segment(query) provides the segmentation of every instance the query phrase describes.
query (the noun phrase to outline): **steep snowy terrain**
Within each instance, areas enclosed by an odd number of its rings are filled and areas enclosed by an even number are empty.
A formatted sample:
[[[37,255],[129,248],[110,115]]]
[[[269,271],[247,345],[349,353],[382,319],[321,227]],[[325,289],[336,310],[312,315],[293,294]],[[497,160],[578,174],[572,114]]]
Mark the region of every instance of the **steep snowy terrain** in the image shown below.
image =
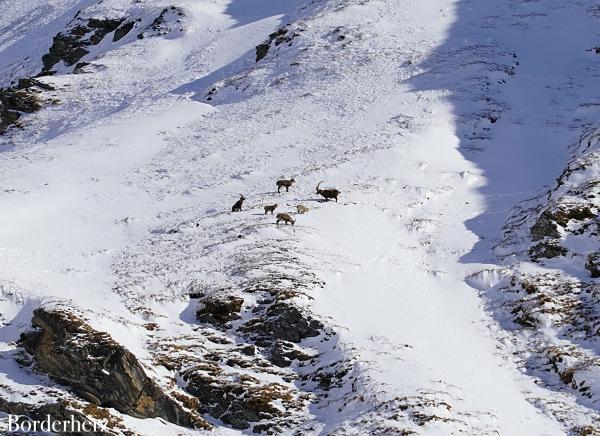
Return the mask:
[[[145,0],[7,1],[0,8],[0,208],[0,412],[38,419],[46,415],[102,423],[109,434],[404,434],[600,435],[598,320],[600,172],[597,82],[599,74],[600,5],[591,0],[453,0],[182,0],[175,3]],[[272,204],[295,218],[295,226],[279,224],[262,207]],[[319,184],[341,190],[338,201],[323,202],[314,188]],[[275,181],[292,177],[297,183],[278,193]],[[240,213],[230,210],[241,194],[246,198]],[[298,203],[310,208],[306,214],[296,213]]]

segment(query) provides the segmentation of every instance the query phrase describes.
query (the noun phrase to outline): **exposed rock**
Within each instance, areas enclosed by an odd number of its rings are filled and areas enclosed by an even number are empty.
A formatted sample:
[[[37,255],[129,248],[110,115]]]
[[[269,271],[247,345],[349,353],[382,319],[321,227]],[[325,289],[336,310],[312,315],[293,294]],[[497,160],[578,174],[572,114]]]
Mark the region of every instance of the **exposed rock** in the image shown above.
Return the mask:
[[[77,317],[67,312],[42,308],[38,308],[33,312],[32,325],[38,329],[23,334],[19,342],[36,360],[39,367],[59,383],[71,386],[76,394],[88,400],[93,399],[104,407],[111,407],[123,413],[140,418],[148,418],[159,417],[179,425],[194,426],[194,419],[149,378],[135,356],[122,346],[115,342],[108,334],[96,331]]]
[[[582,221],[595,218],[598,214],[593,211],[591,207],[585,204],[561,204],[553,210],[547,209],[542,213],[534,225],[531,229],[532,241],[539,241],[546,237],[551,238],[560,238],[561,236],[558,227],[566,228],[571,220]]]
[[[265,42],[260,44],[256,46],[256,62],[257,62],[263,59],[267,55],[270,48],[270,40],[269,42]]]
[[[323,324],[309,316],[302,313],[296,306],[291,303],[286,301],[273,303],[266,311],[264,316],[250,320],[242,326],[241,331],[254,333],[267,340],[280,339],[297,343],[308,337],[318,336],[323,328]]]
[[[87,22],[79,21],[67,31],[59,33],[53,37],[53,43],[48,52],[42,58],[44,72],[49,72],[57,62],[63,61],[68,66],[74,65],[82,58],[90,52],[85,47],[96,45],[108,34],[116,30],[125,19],[124,18],[114,19],[101,19],[92,18],[87,20]]]
[[[589,205],[583,204],[577,205],[573,205],[561,204],[558,209],[551,216],[554,221],[558,224],[563,227],[567,227],[570,220],[582,221],[595,218],[598,215],[592,209]]]
[[[283,340],[277,340],[272,346],[269,351],[270,356],[270,360],[275,366],[284,367],[290,366],[293,360],[305,361],[309,360],[313,357],[296,348],[294,344]]]
[[[0,88],[0,134],[4,133],[11,125],[15,125],[23,113],[32,113],[42,108],[44,102],[40,97],[41,90],[54,90],[52,86],[31,78],[25,78],[19,80],[17,85],[7,88]]]
[[[117,28],[114,33],[113,38],[113,42],[117,42],[125,36],[131,31],[135,24],[135,21],[126,21]]]
[[[568,252],[568,250],[560,245],[560,244],[548,242],[541,242],[536,245],[530,248],[529,253],[530,257],[535,260],[541,258],[552,258],[560,256],[565,256]]]
[[[209,368],[205,365],[199,365],[183,372],[182,377],[187,383],[186,390],[200,400],[199,412],[208,413],[236,429],[248,429],[252,423],[264,420],[271,420],[287,416],[289,411],[296,410],[303,407],[303,402],[295,398],[287,387],[277,383],[270,383],[266,385],[261,385],[258,380],[246,375],[240,375],[231,380],[225,380],[219,376],[220,370],[217,366]],[[277,407],[277,403],[284,407]]]
[[[590,272],[592,278],[600,278],[600,252],[595,252],[590,254],[587,258],[586,264],[585,265],[586,269]]]
[[[531,229],[531,236],[533,241],[538,241],[544,239],[545,237],[554,238],[559,238],[560,234],[550,212],[546,210],[540,216],[534,225]]]
[[[277,30],[269,35],[269,39],[262,43],[256,46],[256,62],[258,62],[264,58],[268,53],[273,43],[278,46],[284,43],[292,44],[292,40],[300,34],[296,33],[297,32],[288,33],[289,30],[288,27],[282,27]]]
[[[84,72],[84,68],[90,64],[87,62],[80,62],[76,64],[73,71],[74,74],[80,74]]]
[[[36,88],[49,91],[56,90],[53,86],[40,81],[33,78],[22,78],[18,80],[16,88],[23,90],[25,89]]]
[[[180,7],[171,6],[163,9],[157,18],[137,35],[138,40],[148,36],[152,37],[155,36],[166,36],[173,33],[180,33],[184,31],[182,18],[185,17],[185,12]]]
[[[256,353],[256,347],[253,345],[249,344],[244,346],[239,349],[239,352],[247,356],[254,356]]]
[[[225,296],[211,295],[200,300],[201,306],[196,313],[196,318],[201,322],[205,322],[218,325],[222,325],[230,321],[240,318],[240,312],[244,301],[243,298],[234,296]]]
[[[340,388],[345,385],[348,385],[348,381],[353,368],[354,363],[348,360],[341,360],[318,368],[311,372],[304,375],[302,379],[305,382],[309,381],[317,384],[320,389],[327,391],[333,388]]]

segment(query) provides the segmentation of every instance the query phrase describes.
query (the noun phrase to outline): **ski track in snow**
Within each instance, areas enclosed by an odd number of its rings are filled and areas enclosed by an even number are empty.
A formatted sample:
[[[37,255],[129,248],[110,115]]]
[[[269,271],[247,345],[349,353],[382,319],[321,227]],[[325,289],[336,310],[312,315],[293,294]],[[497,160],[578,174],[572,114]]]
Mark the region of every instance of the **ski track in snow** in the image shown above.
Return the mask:
[[[549,186],[560,173],[581,130],[596,121],[597,110],[581,104],[594,102],[599,59],[584,51],[596,43],[598,20],[587,12],[594,2],[522,1],[411,1],[325,2],[301,12],[298,0],[273,3],[261,0],[249,9],[238,1],[179,1],[189,15],[187,32],[179,38],[132,41],[93,60],[94,73],[49,77],[63,102],[27,118],[27,126],[1,145],[0,286],[6,296],[2,316],[14,326],[0,329],[3,353],[8,356],[39,302],[67,300],[80,308],[94,327],[108,332],[150,366],[153,344],[168,337],[200,335],[188,316],[190,284],[213,289],[239,286],[241,278],[231,273],[239,253],[250,253],[262,240],[290,248],[325,285],[310,290],[310,309],[337,331],[336,344],[306,341],[324,357],[342,355],[354,362],[356,385],[310,405],[301,428],[307,433],[386,431],[414,426],[415,417],[392,417],[408,401],[433,402],[419,411],[436,416],[420,428],[424,434],[562,434],[595,418],[598,408],[581,404],[574,395],[545,388],[542,382],[518,366],[500,324],[485,310],[480,293],[464,281],[470,275],[496,266],[492,248],[512,207]],[[274,49],[259,64],[254,62],[254,47],[287,22],[303,28],[294,46]],[[21,373],[14,363],[3,361],[0,383],[25,392],[52,384]],[[292,226],[275,226],[273,217],[262,215],[262,205],[274,203],[291,213],[300,202],[312,209]],[[343,191],[338,202],[319,202],[313,187],[321,180]],[[19,75],[15,62],[21,42],[1,39],[6,54],[5,71]],[[19,32],[34,32],[22,19],[24,11],[5,18],[1,26]],[[299,181],[287,194],[274,193],[274,180],[292,175]],[[69,21],[58,17],[36,37],[46,42]],[[241,214],[228,213],[239,192],[248,197]],[[149,339],[142,323],[159,322],[162,332]],[[125,421],[144,435],[157,431],[134,419]],[[226,80],[212,101],[206,100],[207,93],[218,80]],[[60,10],[76,7],[74,2],[61,2]],[[32,51],[39,60],[46,48]],[[235,86],[226,81],[236,74]]]

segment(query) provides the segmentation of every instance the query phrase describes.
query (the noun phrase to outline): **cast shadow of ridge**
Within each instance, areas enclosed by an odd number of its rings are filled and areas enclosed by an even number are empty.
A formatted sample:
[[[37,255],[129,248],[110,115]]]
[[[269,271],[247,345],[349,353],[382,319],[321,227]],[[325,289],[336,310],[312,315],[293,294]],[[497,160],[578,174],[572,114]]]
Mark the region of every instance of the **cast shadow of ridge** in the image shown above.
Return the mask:
[[[483,179],[477,190],[484,202],[484,210],[465,222],[467,228],[480,238],[471,251],[460,258],[463,263],[494,262],[493,247],[513,206],[538,194],[552,184],[567,162],[569,145],[574,143],[581,130],[573,127],[575,115],[555,103],[556,92],[564,91],[563,101],[575,100],[585,93],[585,88],[575,95],[576,85],[569,86],[569,78],[581,73],[581,58],[585,57],[585,43],[581,38],[580,21],[569,19],[568,11],[555,8],[554,2],[547,0],[535,2],[479,1],[463,0],[457,3],[454,12],[456,19],[449,29],[446,40],[418,65],[425,72],[409,80],[414,91],[444,91],[455,116],[459,150],[465,159],[475,164],[481,171]],[[590,77],[579,82],[594,84],[594,74],[588,73]],[[590,85],[587,92],[595,95]],[[572,64],[564,57],[573,57]]]

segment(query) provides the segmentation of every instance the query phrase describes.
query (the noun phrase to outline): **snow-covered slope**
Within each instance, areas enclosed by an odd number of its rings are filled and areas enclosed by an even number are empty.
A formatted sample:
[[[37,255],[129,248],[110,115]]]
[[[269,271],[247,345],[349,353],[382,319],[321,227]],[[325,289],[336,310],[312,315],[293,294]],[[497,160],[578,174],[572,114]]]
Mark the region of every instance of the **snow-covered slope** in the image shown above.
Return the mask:
[[[5,3],[0,20],[1,127],[0,222],[0,411],[37,418],[45,414],[110,423],[110,434],[171,434],[265,432],[277,434],[594,434],[600,431],[596,336],[598,249],[598,99],[595,84],[600,68],[596,50],[600,10],[594,1],[528,1],[181,0],[177,2],[94,0]],[[262,207],[272,204],[295,219],[295,226],[279,224]],[[338,201],[323,202],[315,189],[319,182],[341,191]],[[295,178],[292,188],[277,193],[276,180]],[[246,199],[240,212],[230,212],[241,193]],[[298,203],[310,209],[297,214]]]

